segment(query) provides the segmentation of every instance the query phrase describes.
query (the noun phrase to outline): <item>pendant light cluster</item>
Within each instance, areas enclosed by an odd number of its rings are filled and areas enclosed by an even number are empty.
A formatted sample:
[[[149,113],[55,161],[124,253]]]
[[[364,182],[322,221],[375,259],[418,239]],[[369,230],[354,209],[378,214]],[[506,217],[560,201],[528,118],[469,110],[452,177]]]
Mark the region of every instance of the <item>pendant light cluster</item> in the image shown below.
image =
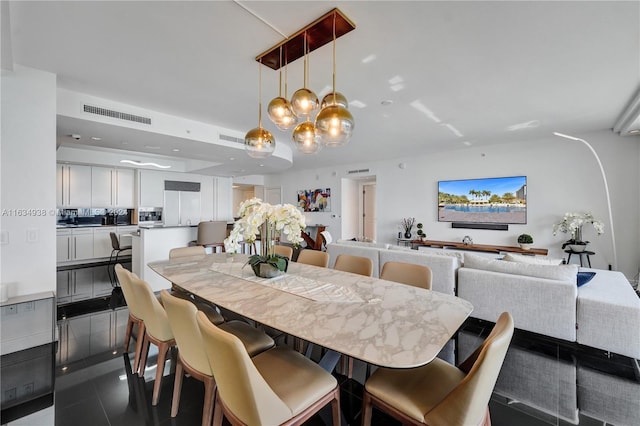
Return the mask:
[[[317,153],[323,146],[336,147],[346,144],[351,137],[355,125],[353,117],[349,111],[346,96],[336,91],[336,54],[337,22],[340,37],[356,27],[337,8],[333,10],[298,32],[279,45],[260,55],[257,59],[260,63],[275,69],[280,69],[279,95],[270,102],[267,110],[269,118],[279,129],[287,131],[293,128],[292,137],[293,143],[300,152],[307,154]],[[333,40],[333,80],[332,91],[319,102],[317,95],[307,87],[308,77],[308,53],[310,52],[309,39],[314,40],[314,50]],[[264,158],[272,154],[275,148],[275,139],[261,124],[261,102],[260,100],[259,127],[248,132],[245,138],[245,147],[250,156],[257,158]],[[295,60],[304,56],[304,85],[294,93],[290,101],[287,100],[287,65],[290,59]],[[283,98],[282,91],[283,45],[285,49],[285,93]],[[320,110],[314,121],[314,115]],[[331,34],[326,30],[332,28]],[[292,45],[291,51],[286,50]]]

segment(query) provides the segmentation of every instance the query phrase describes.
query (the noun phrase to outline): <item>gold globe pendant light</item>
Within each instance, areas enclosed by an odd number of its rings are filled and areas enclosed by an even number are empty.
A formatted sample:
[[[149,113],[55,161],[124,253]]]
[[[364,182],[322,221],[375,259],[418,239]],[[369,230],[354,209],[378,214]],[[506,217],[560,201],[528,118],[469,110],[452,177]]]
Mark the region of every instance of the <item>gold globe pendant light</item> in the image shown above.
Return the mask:
[[[245,150],[250,157],[260,159],[269,157],[275,150],[276,141],[272,134],[267,130],[262,127],[262,111],[261,90],[262,86],[261,69],[261,61],[259,64],[259,114],[258,127],[248,131],[245,137]]]
[[[347,108],[348,104],[345,96],[336,91],[336,45],[335,22],[335,16],[334,14],[333,29],[333,92],[327,95],[323,100],[323,108],[317,116],[315,123],[316,130],[322,144],[329,147],[337,147],[346,144],[351,138],[355,124],[353,117]]]
[[[307,88],[308,70],[308,54],[307,35],[305,31],[304,36],[304,84],[303,88],[297,90],[293,95],[291,101],[292,108],[294,113],[297,117],[306,119],[313,115],[319,108],[319,101],[316,94],[314,92]]]
[[[279,84],[279,96],[271,100],[268,106],[267,112],[270,119],[279,129],[286,131],[294,127],[297,123],[297,118],[292,109],[291,103],[287,100],[286,81],[286,64],[285,67],[285,96],[282,98],[282,67],[280,67]],[[282,63],[282,47],[280,47],[280,63]]]
[[[320,151],[322,147],[319,136],[313,122],[308,120],[297,125],[292,134],[292,137],[294,144],[299,151],[306,154],[314,154]]]

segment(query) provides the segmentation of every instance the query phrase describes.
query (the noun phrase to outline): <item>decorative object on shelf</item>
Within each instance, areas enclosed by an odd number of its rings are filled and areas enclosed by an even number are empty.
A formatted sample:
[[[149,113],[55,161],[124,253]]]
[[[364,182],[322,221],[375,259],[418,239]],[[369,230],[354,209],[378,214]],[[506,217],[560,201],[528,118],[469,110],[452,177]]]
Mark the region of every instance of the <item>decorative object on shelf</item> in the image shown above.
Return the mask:
[[[592,224],[597,234],[600,235],[604,233],[604,225],[602,221],[595,219],[590,212],[584,213],[578,213],[566,212],[561,221],[553,225],[553,235],[555,236],[558,232],[569,233],[571,234],[571,239],[567,240],[562,246],[563,249],[568,246],[573,252],[581,252],[585,250],[589,241],[584,241],[582,235],[583,226],[586,224]]]
[[[471,237],[469,236],[464,236],[462,242],[463,244],[468,245],[473,245],[473,241]]]
[[[260,234],[260,253],[250,256],[248,262],[257,276],[268,278],[283,274],[288,269],[288,258],[274,253],[273,242],[279,237],[284,236],[297,247],[303,240],[301,234],[305,226],[305,219],[300,210],[290,204],[272,205],[257,198],[253,198],[243,202],[240,206],[239,213],[240,218],[236,221],[229,237],[224,240],[226,252],[237,253],[240,248],[239,241],[254,243]]]
[[[415,218],[411,217],[409,218],[403,218],[402,222],[402,226],[404,230],[404,236],[406,239],[410,239],[412,234],[412,229],[415,223]]]
[[[521,248],[525,250],[529,250],[531,247],[533,243],[533,239],[531,235],[527,234],[521,234],[520,236],[519,234],[517,241]]]
[[[350,139],[354,126],[354,118],[348,110],[348,102],[344,95],[336,91],[336,39],[355,29],[355,25],[339,9],[335,8],[256,57],[257,61],[275,70],[285,67],[285,99],[281,94],[270,102],[269,117],[281,130],[287,130],[293,127],[298,119],[303,121],[295,127],[292,134],[293,143],[301,153],[313,154],[319,151],[322,145],[332,147],[344,145]],[[333,88],[320,103],[315,93],[307,87],[308,73],[308,54],[333,40]],[[286,65],[304,56],[304,86],[293,94],[290,103],[286,99]],[[322,108],[315,118],[313,117],[319,108]],[[280,86],[282,80],[280,75]]]
[[[421,223],[419,223],[415,226],[417,227],[417,234],[421,241],[423,241],[426,237],[426,235],[423,230],[423,224]]]

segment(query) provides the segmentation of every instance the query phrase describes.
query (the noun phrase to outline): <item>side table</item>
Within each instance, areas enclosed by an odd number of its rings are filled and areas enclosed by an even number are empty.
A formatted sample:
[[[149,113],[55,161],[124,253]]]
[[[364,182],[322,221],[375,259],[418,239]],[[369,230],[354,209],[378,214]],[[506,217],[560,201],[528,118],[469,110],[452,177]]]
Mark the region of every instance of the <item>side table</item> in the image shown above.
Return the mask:
[[[589,251],[583,251],[579,252],[568,249],[569,250],[564,250],[564,252],[569,254],[567,261],[567,264],[569,264],[572,255],[575,254],[579,256],[580,264],[581,268],[583,265],[583,256],[586,256],[588,266],[591,268],[590,257],[590,255],[595,255],[595,252]]]

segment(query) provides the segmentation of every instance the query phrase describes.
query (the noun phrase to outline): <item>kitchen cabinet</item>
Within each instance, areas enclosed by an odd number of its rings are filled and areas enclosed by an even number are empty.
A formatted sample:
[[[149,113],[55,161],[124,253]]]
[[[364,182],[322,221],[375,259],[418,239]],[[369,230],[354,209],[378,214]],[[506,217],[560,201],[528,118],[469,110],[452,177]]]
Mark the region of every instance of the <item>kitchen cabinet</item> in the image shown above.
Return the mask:
[[[57,164],[56,175],[56,203],[58,207],[87,208],[91,206],[92,188],[92,171],[90,166],[61,164]]]
[[[133,208],[135,203],[134,196],[134,170],[130,169],[116,169],[100,167],[92,167],[91,191],[92,195],[92,207],[99,208]]]
[[[144,170],[139,170],[139,202],[138,207],[164,207],[164,181],[165,174],[161,172],[157,172]]]
[[[106,258],[110,257],[112,250],[112,244],[110,236],[110,232],[115,232],[115,227],[108,227],[104,228],[95,228],[93,231],[93,258]]]
[[[64,304],[89,299],[93,297],[93,272],[92,267],[72,270],[58,271],[57,276],[56,288],[57,304]]]
[[[56,249],[57,247],[56,257],[58,262],[62,262],[66,261],[90,259],[94,257],[94,238],[92,229],[66,229],[62,230],[57,230]]]

